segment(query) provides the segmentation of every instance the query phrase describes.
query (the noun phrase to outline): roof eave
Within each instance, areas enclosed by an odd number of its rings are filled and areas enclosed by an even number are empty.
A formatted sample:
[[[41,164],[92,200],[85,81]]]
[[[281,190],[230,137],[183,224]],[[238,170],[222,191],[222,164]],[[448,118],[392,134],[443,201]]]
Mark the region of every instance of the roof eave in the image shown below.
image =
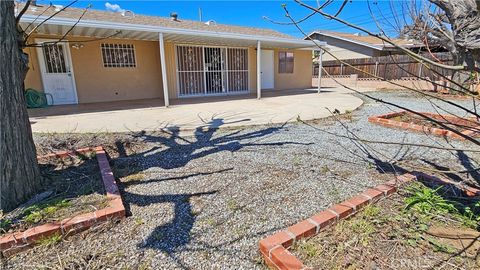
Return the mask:
[[[222,38],[227,38],[243,40],[253,40],[262,42],[273,42],[278,43],[293,44],[301,46],[305,46],[305,48],[312,47],[313,43],[311,41],[278,37],[273,37],[254,35],[249,35],[236,33],[222,32],[188,29],[172,28],[158,26],[133,24],[91,20],[81,20],[77,22],[77,20],[73,19],[58,17],[53,17],[44,24],[66,26],[90,27],[103,29],[122,30],[140,31],[157,33],[172,34],[194,35],[198,36]],[[44,21],[49,17],[45,16],[39,16],[26,14],[21,17],[21,22],[31,23]],[[321,46],[325,46],[326,42],[322,42]]]
[[[307,36],[309,37],[314,34],[318,34],[334,38],[349,42],[359,45],[371,48],[376,50],[380,50],[381,51],[386,46],[380,46],[374,45],[367,43],[354,40],[338,36],[333,34],[318,31],[314,31]]]

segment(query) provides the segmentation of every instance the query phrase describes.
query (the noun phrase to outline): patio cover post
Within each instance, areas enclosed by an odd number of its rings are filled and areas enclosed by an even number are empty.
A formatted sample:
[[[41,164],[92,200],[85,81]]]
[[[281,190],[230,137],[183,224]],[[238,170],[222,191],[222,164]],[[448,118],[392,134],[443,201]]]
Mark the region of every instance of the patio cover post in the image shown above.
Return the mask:
[[[259,41],[257,41],[257,99],[260,99],[261,97],[261,42]]]
[[[318,93],[322,92],[321,91],[321,80],[323,64],[323,51],[321,48],[319,51],[319,63],[318,68],[319,66],[318,73]]]
[[[163,33],[159,33],[159,41],[160,57],[161,67],[162,79],[163,87],[164,99],[164,103],[165,107],[169,107],[169,94],[168,89],[167,74],[165,58],[164,40]]]

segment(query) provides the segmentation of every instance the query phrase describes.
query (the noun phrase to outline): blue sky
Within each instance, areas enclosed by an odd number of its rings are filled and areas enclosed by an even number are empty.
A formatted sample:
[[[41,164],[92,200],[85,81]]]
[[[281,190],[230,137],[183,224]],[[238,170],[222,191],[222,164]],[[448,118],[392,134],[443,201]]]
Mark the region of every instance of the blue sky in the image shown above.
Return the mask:
[[[308,14],[310,11],[292,1],[280,1],[276,0],[264,1],[143,1],[100,1],[96,0],[90,1],[80,0],[74,7],[85,7],[90,3],[94,9],[106,10],[106,2],[119,5],[121,9],[130,10],[137,14],[161,16],[169,16],[170,12],[177,12],[180,19],[199,20],[199,7],[202,11],[203,20],[214,20],[219,23],[239,25],[274,29],[284,33],[299,37],[303,35],[293,26],[277,25],[262,18],[266,16],[275,21],[288,22],[283,9],[281,5],[285,3],[292,16],[299,19]],[[348,3],[342,12],[340,17],[370,30],[378,32],[377,27],[370,14],[367,0],[355,0]],[[392,26],[396,12],[401,12],[400,6],[403,1],[376,1],[370,0],[370,5],[379,22],[389,35],[395,36],[396,33]],[[317,29],[347,32],[353,33],[358,32],[336,22],[324,19],[319,14],[300,24],[301,28],[307,33]],[[47,4],[51,2],[55,4],[66,5],[71,1],[54,1],[37,0],[38,3]],[[326,10],[332,13],[336,11],[342,2],[337,0]],[[304,1],[308,4],[316,6],[317,1]],[[395,7],[391,8],[391,2]]]

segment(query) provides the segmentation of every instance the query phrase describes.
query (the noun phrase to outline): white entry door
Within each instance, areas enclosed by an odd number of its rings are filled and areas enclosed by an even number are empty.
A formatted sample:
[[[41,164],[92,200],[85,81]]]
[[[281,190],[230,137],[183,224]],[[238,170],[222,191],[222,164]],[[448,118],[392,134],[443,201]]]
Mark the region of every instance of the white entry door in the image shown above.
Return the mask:
[[[261,50],[261,88],[264,89],[273,89],[274,87],[274,51],[272,50]]]
[[[37,48],[38,55],[44,90],[45,93],[53,95],[53,105],[66,104],[75,104],[78,102],[77,98],[76,89],[68,43],[61,43],[53,44],[45,43],[43,42],[53,42],[49,40],[37,40],[38,43],[43,43],[43,45],[43,46]]]

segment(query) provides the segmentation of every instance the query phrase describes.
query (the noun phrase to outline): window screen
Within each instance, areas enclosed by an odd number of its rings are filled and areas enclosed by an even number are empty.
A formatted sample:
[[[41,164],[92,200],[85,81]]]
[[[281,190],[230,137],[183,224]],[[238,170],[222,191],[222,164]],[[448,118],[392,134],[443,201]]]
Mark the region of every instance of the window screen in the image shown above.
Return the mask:
[[[104,67],[136,67],[136,63],[134,46],[131,44],[102,44],[101,47],[102,51],[102,55]]]
[[[281,51],[279,53],[279,73],[293,73],[294,67],[294,56],[293,52],[289,52]]]

